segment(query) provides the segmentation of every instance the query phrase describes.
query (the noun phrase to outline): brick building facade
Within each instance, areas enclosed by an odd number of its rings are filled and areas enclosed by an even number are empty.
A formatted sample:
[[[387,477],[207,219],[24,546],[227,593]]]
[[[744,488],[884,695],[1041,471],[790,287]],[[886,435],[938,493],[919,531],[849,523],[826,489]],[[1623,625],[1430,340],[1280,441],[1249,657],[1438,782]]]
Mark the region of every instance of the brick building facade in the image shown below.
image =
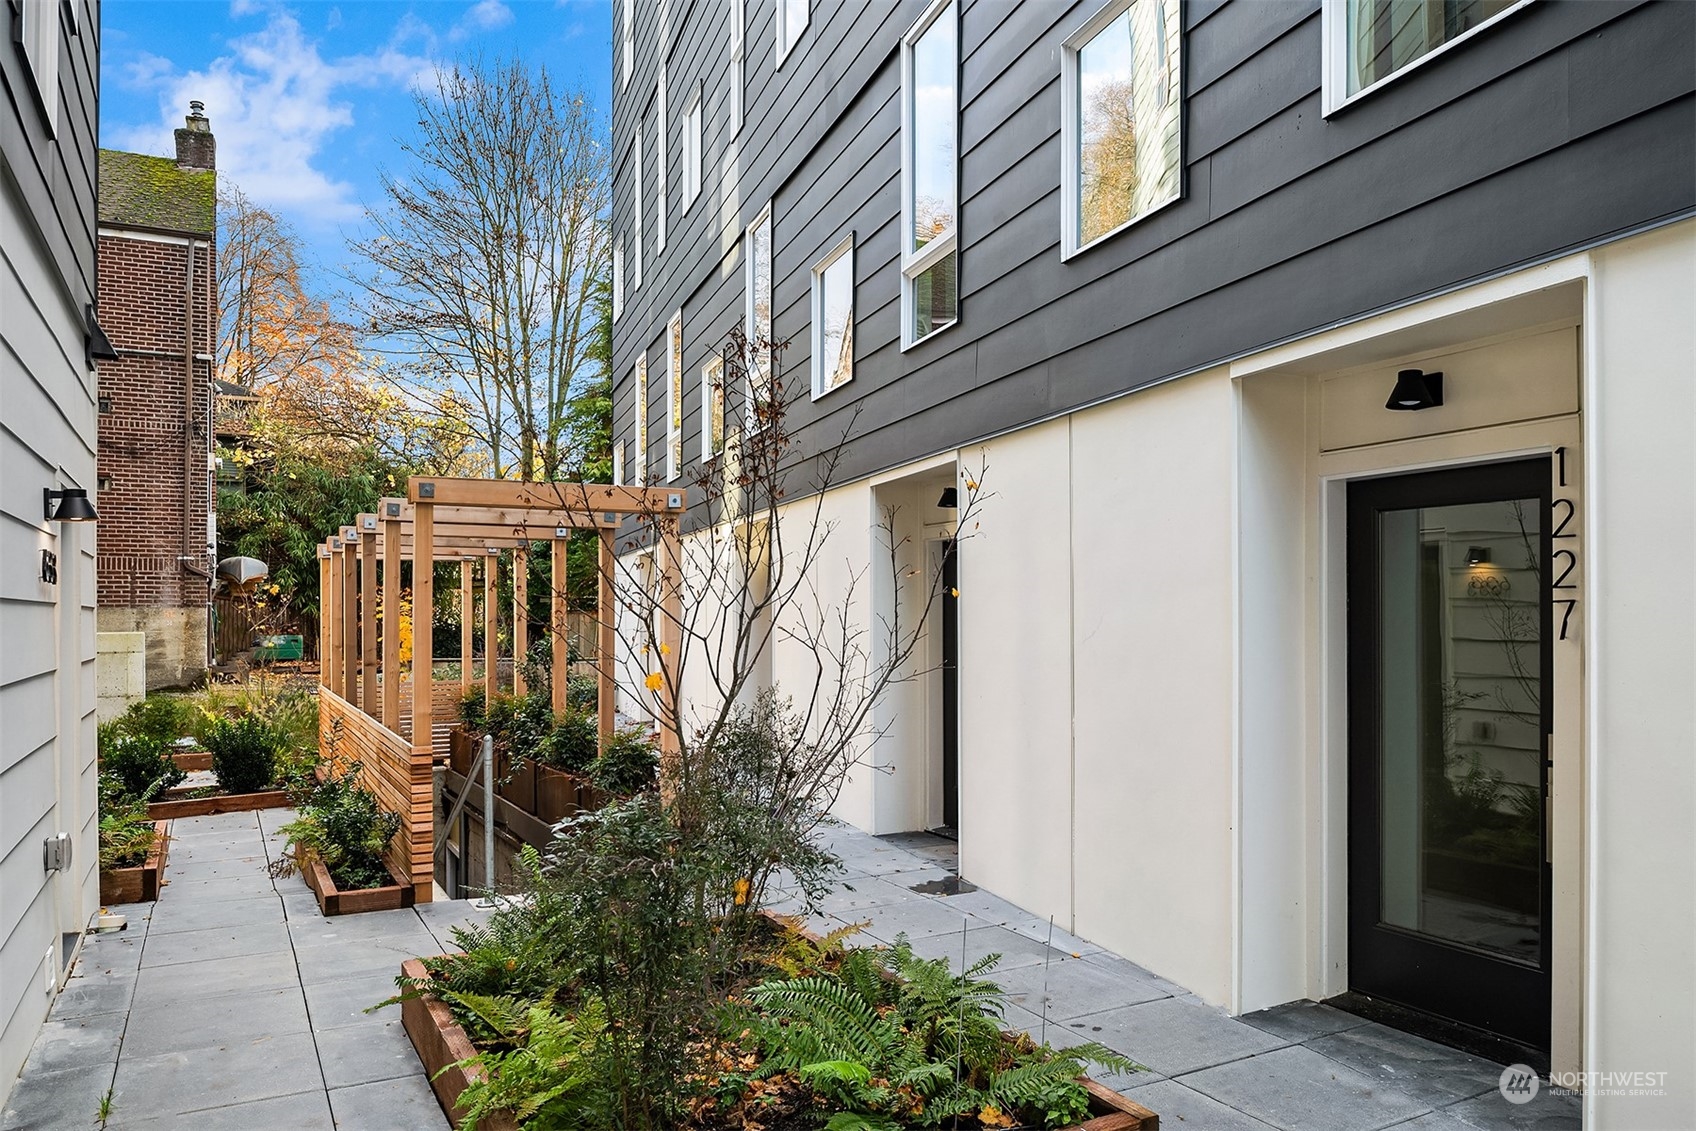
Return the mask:
[[[210,583],[216,541],[210,420],[217,327],[215,145],[208,121],[195,102],[183,128],[176,130],[176,157],[159,157],[106,150],[99,153],[98,316],[120,358],[101,367],[98,459],[102,524],[97,565],[99,631],[145,633],[148,688],[184,685],[204,675],[208,659]]]

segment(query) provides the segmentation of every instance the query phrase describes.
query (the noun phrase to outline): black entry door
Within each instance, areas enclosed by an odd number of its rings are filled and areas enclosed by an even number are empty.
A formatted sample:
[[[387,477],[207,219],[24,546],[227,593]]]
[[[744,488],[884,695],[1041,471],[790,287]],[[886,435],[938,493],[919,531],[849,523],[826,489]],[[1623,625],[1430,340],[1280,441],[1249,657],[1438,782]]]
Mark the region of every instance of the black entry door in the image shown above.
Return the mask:
[[[1348,495],[1349,771],[1349,979],[1352,992],[1530,1049],[1548,1049],[1550,1018],[1550,883],[1545,822],[1550,720],[1550,462],[1541,458],[1352,483]]]
[[[943,822],[946,829],[959,829],[959,647],[958,584],[956,543],[951,540],[943,545],[941,576],[942,651],[941,666],[942,698],[942,760]]]

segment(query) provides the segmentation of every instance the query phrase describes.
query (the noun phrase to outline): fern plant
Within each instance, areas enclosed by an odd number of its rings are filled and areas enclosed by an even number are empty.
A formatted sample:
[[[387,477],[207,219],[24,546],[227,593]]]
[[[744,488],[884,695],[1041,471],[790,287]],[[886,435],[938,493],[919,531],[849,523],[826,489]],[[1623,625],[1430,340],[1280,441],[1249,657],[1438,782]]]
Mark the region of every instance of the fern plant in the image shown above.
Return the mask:
[[[493,1113],[510,1111],[527,1131],[566,1131],[584,1126],[589,1111],[599,1098],[595,1059],[597,1041],[606,1029],[605,1011],[597,1001],[588,1001],[571,1016],[556,1012],[550,996],[527,1005],[516,999],[451,993],[452,1003],[476,1015],[508,1045],[508,1051],[486,1051],[458,1063],[454,1067],[480,1067],[483,1073],[463,1090],[458,1101],[466,1113],[459,1131],[474,1131],[480,1122]]]
[[[746,1027],[764,1054],[759,1076],[790,1072],[806,1082],[826,1106],[836,1111],[826,1131],[875,1131],[890,1127],[940,1126],[965,1116],[1010,1127],[1012,1122],[1053,1127],[1076,1121],[1088,1112],[1087,1094],[1079,1082],[1089,1064],[1129,1073],[1139,1066],[1095,1042],[1059,1051],[1002,1033],[1000,1022],[1005,1003],[1001,989],[981,976],[994,968],[1000,955],[991,955],[955,974],[946,959],[921,959],[903,934],[889,951],[857,949],[843,953],[835,970],[764,982],[747,993],[757,1013]]]

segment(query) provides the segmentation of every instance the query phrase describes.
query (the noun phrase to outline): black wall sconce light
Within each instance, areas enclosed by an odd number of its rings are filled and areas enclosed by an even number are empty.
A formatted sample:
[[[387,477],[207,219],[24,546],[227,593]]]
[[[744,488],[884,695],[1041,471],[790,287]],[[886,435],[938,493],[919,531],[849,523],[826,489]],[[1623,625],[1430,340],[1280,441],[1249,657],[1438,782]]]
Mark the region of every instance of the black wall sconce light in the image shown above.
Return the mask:
[[[44,518],[49,521],[68,522],[83,522],[96,521],[99,515],[88,499],[86,489],[61,489],[44,488]]]
[[[948,487],[943,489],[936,505],[938,509],[957,509],[957,487]]]
[[[1441,372],[1427,373],[1416,368],[1399,370],[1393,391],[1385,405],[1386,409],[1402,411],[1417,411],[1440,406],[1444,403],[1443,392],[1443,376]]]
[[[1468,547],[1465,563],[1469,566],[1478,566],[1491,564],[1491,551],[1488,546],[1475,546]]]

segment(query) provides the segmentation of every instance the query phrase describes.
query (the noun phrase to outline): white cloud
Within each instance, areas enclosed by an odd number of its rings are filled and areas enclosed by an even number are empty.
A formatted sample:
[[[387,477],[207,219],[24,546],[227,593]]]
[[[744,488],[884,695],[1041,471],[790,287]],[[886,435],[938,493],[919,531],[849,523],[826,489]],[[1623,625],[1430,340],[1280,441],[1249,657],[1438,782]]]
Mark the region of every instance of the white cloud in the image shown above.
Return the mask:
[[[133,65],[125,76],[127,84],[156,94],[160,114],[155,122],[115,131],[109,143],[136,152],[167,154],[174,152],[172,134],[193,98],[205,103],[218,143],[218,168],[258,202],[282,211],[302,225],[331,225],[357,219],[361,213],[353,185],[328,175],[314,162],[338,134],[356,124],[357,91],[362,88],[407,87],[431,81],[435,64],[427,57],[407,51],[398,37],[378,51],[324,58],[318,42],[304,34],[297,18],[284,10],[271,10],[263,29],[229,40],[229,51],[200,70],[179,71],[166,60],[150,56]]]
[[[514,15],[510,8],[501,0],[477,0],[450,32],[450,39],[460,40],[480,32],[495,30],[512,22]]]

